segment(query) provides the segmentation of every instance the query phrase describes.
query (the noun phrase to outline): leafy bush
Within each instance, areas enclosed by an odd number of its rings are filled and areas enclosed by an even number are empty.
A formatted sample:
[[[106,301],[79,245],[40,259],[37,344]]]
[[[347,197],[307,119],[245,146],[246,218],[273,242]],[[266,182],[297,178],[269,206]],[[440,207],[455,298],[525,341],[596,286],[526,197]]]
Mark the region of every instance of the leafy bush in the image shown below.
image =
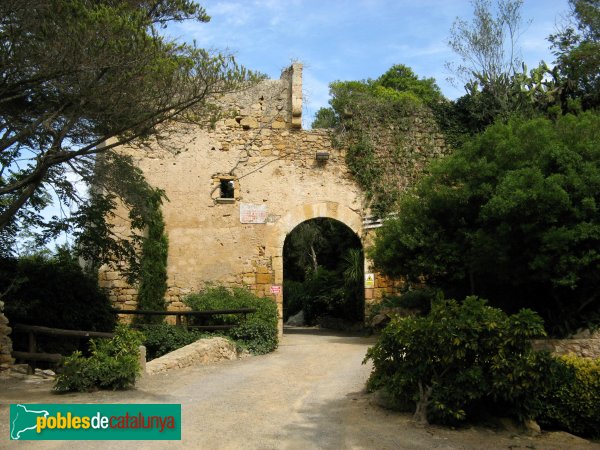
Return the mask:
[[[600,359],[586,359],[570,355],[556,358],[553,363],[545,368],[545,373],[550,383],[544,391],[541,398],[542,410],[538,420],[541,425],[563,429],[573,433],[594,437],[600,437]]]
[[[139,331],[144,335],[143,342],[146,348],[146,357],[147,361],[157,358],[165,354],[192,343],[203,337],[207,337],[207,334],[192,330],[187,330],[182,327],[162,323],[157,325],[144,325],[139,327]]]
[[[229,289],[223,286],[208,286],[204,291],[186,296],[184,301],[192,310],[197,311],[229,309],[248,308],[255,308],[256,312],[249,314],[246,321],[239,315],[228,314],[212,316],[207,323],[213,325],[232,324],[237,326],[230,330],[227,334],[252,352],[262,353],[264,349],[274,350],[277,346],[277,330],[278,320],[276,303],[268,298],[262,298],[245,289],[239,288]]]
[[[428,173],[401,199],[397,219],[387,220],[379,230],[370,255],[377,269],[393,278],[402,277],[417,283],[425,277],[429,285],[442,289],[448,297],[462,298],[473,293],[489,300],[491,304],[511,313],[526,307],[540,313],[552,335],[562,335],[600,322],[598,290],[600,254],[597,250],[600,245],[600,185],[600,114],[589,112],[558,117],[555,121],[539,118],[518,118],[493,124],[451,154],[428,166]]]
[[[530,338],[544,334],[541,317],[528,309],[508,317],[502,310],[486,306],[486,301],[468,296],[461,305],[453,300],[435,302],[428,316],[395,319],[384,329],[377,344],[368,351],[365,360],[373,360],[374,368],[367,385],[372,390],[385,387],[399,404],[416,404],[415,417],[422,422],[433,421],[444,423],[455,423],[465,420],[467,416],[483,404],[502,403],[509,412],[520,418],[534,417],[538,406],[532,387],[539,386],[542,381],[542,374],[538,372],[539,355],[531,350]]]
[[[230,331],[229,336],[249,351],[256,355],[269,353],[275,350],[278,345],[278,332],[276,327],[262,321],[252,319],[241,323]]]
[[[112,306],[107,296],[98,286],[97,279],[84,273],[76,261],[64,250],[57,255],[50,257],[39,255],[17,259],[9,258],[0,260],[0,292],[8,292],[3,298],[5,305],[5,313],[10,323],[44,326],[67,329],[98,331],[112,331],[116,322],[116,316],[111,310]],[[57,336],[41,336],[37,343],[38,351],[52,353],[69,354],[76,350],[85,351],[87,341]],[[15,350],[27,350],[27,336],[21,332],[13,335],[13,346]]]
[[[284,286],[284,296],[287,308],[284,315],[285,319],[303,309],[306,325],[313,325],[317,323],[319,318],[329,316],[343,319],[353,322],[361,321],[364,313],[362,299],[356,292],[356,284],[346,285],[336,271],[328,270],[320,266],[315,272],[308,274],[303,282],[286,280]],[[362,275],[361,282],[358,286],[362,288]]]
[[[142,334],[123,325],[118,325],[115,331],[115,336],[111,339],[94,339],[90,341],[91,351],[91,356],[86,358],[79,350],[63,360],[62,369],[58,375],[54,389],[59,392],[76,391],[88,391],[95,388],[116,390],[129,388],[134,385],[136,377],[141,369],[139,362],[139,347],[142,342]]]
[[[106,295],[99,287],[96,279],[84,273],[75,260],[66,255],[61,255],[50,258],[39,256],[26,257],[18,259],[0,259],[0,292],[9,291],[3,299],[5,303],[5,313],[11,323],[20,323],[60,328],[99,331],[112,331],[116,322],[116,316],[111,311],[112,306]]]
[[[403,308],[409,310],[414,310],[423,315],[430,313],[432,301],[443,299],[443,293],[437,289],[426,287],[420,287],[418,288],[413,288],[399,295],[393,295],[385,296],[381,301],[381,302],[371,307],[371,316],[374,316],[380,312],[382,308]]]

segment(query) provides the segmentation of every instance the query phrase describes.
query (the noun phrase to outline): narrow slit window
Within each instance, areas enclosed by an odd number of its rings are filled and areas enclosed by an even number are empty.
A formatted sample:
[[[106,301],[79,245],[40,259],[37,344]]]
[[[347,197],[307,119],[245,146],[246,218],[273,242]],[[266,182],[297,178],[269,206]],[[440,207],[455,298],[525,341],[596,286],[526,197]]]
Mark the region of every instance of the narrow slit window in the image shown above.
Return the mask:
[[[234,181],[229,179],[221,179],[220,182],[220,198],[234,199]]]

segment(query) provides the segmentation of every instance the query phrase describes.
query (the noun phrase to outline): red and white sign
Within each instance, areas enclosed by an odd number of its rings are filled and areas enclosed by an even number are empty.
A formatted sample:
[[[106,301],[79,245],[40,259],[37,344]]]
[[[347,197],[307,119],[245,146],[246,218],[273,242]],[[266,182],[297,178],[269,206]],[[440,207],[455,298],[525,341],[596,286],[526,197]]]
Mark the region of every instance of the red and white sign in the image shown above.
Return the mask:
[[[240,222],[247,224],[262,224],[266,223],[267,217],[267,209],[266,204],[257,205],[242,203],[240,205]]]
[[[272,285],[270,288],[271,295],[272,294],[280,294],[281,292],[281,286],[279,285]]]

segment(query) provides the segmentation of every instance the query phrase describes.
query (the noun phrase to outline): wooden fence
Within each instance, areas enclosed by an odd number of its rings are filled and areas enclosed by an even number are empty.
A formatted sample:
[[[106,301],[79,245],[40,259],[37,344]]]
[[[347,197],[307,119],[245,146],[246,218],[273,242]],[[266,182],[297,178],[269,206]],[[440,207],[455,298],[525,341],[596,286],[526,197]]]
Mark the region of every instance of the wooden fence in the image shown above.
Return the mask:
[[[57,364],[61,362],[64,356],[57,353],[49,353],[37,352],[37,335],[63,336],[75,338],[79,339],[84,338],[112,338],[115,334],[106,332],[60,329],[41,326],[17,324],[12,326],[14,333],[28,333],[28,352],[13,351],[11,356],[20,360],[29,361],[29,366],[33,371],[37,362],[48,362]],[[189,325],[187,318],[194,317],[201,321],[216,315],[242,315],[245,321],[247,314],[256,312],[255,308],[239,308],[237,309],[214,310],[200,311],[162,311],[140,310],[130,310],[112,309],[113,312],[118,314],[151,316],[155,315],[168,316],[176,316],[176,326],[182,326],[187,329],[210,330],[221,330],[233,328],[235,324],[215,325],[207,325],[203,324]]]
[[[189,325],[187,319],[189,317],[193,317],[202,321],[216,315],[242,315],[245,321],[247,314],[256,312],[256,308],[239,308],[237,309],[211,310],[199,311],[162,311],[140,310],[132,310],[112,309],[112,311],[118,314],[150,316],[154,315],[175,316],[177,326],[181,326],[187,329],[210,330],[220,330],[234,328],[235,324],[219,325],[207,325],[203,324]]]

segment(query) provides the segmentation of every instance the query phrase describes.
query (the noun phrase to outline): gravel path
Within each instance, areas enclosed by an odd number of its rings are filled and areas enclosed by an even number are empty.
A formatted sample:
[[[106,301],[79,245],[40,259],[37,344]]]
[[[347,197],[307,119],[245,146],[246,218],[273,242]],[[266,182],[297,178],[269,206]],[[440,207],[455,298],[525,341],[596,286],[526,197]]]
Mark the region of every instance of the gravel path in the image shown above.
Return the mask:
[[[371,338],[355,337],[310,329],[288,329],[278,350],[269,355],[179,370],[142,379],[135,390],[123,392],[104,392],[58,395],[52,394],[48,383],[25,385],[14,380],[0,380],[0,448],[79,448],[125,449],[134,448],[246,449],[451,449],[538,448],[542,449],[596,448],[600,447],[565,433],[547,433],[534,437],[516,433],[479,428],[455,430],[438,427],[418,427],[411,421],[410,416],[381,409],[363,389],[371,367],[361,363],[367,349],[375,341]],[[182,403],[182,442],[121,442],[113,441],[51,442],[8,442],[8,403]]]

